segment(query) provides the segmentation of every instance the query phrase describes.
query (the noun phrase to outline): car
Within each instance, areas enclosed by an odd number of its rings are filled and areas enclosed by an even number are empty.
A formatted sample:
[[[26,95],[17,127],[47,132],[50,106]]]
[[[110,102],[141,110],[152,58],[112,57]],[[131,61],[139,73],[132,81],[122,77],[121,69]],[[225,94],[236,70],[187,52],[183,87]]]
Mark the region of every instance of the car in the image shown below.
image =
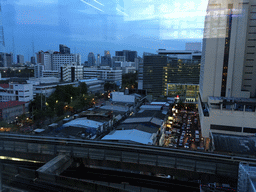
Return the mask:
[[[195,137],[195,142],[199,142],[199,135],[196,134]]]
[[[197,130],[195,130],[195,134],[198,135],[199,135],[199,131]]]
[[[189,148],[189,143],[186,143],[184,146],[184,148]]]

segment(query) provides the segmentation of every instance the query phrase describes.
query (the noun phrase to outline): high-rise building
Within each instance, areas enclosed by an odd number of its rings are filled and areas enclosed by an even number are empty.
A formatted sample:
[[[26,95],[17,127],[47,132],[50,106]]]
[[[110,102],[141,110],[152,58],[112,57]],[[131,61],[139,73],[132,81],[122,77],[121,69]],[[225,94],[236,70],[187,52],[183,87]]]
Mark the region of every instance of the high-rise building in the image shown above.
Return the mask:
[[[36,64],[36,61],[34,56],[32,56],[31,59],[31,64]]]
[[[13,53],[8,53],[10,54],[6,53],[6,61],[7,67],[11,67],[13,63]]]
[[[92,53],[94,52],[90,52],[88,55],[88,66],[94,66],[96,61],[95,58],[94,54]]]
[[[113,67],[121,67],[122,66],[122,62],[125,62],[125,56],[114,56],[112,57]]]
[[[101,66],[107,66],[112,67],[112,61],[111,56],[105,55],[107,56],[101,56]]]
[[[62,54],[70,54],[70,48],[65,45],[61,44],[59,46],[59,52]]]
[[[97,67],[100,66],[101,61],[100,60],[100,54],[97,54],[97,59],[96,63]]]
[[[24,62],[24,56],[22,55],[17,55],[17,63],[23,64]]]
[[[111,56],[110,51],[106,50],[104,52],[104,56],[112,57]]]
[[[74,62],[76,62],[77,65],[81,65],[81,58],[80,54],[61,54],[57,52],[54,52],[52,55],[52,70],[56,70],[60,72],[60,67],[63,65],[70,64]]]
[[[89,79],[98,78],[96,79],[107,81],[105,82],[110,82],[122,85],[122,70],[114,70],[110,68],[106,69],[100,69],[95,67],[95,68],[88,67],[84,67],[84,71],[83,76],[84,79]]]
[[[36,53],[37,57],[37,63],[40,63],[44,65],[46,71],[47,70],[52,70],[53,66],[52,65],[52,54],[47,51],[48,52],[38,51],[40,52]],[[32,61],[31,62],[32,64]]]
[[[209,0],[205,22],[204,32],[200,78],[200,95],[198,104],[203,137],[208,137],[212,133],[239,134],[252,134],[256,133],[256,118],[254,117],[256,104],[255,100],[256,94],[256,62],[256,50],[255,46],[256,36],[255,30],[256,24],[255,22],[256,0]]]
[[[43,77],[43,75],[44,65],[39,63],[35,65],[34,68],[34,76],[35,78],[39,78]]]
[[[158,50],[158,55],[154,54],[144,54],[143,64],[139,67],[138,80],[139,89],[147,90],[147,93],[156,97],[161,95],[174,97],[178,94],[183,101],[191,101],[195,102],[198,94],[199,77],[201,57],[201,53],[197,53],[192,51],[178,51],[162,50]]]
[[[123,56],[125,57],[125,61],[131,62],[135,62],[135,58],[137,58],[137,51],[124,50],[122,51],[117,51],[115,52],[115,56]]]
[[[61,76],[61,81],[72,82],[77,81],[83,79],[83,66],[79,65],[78,66],[76,62],[69,64],[64,64],[62,67],[61,65],[60,71],[61,73],[60,78]]]

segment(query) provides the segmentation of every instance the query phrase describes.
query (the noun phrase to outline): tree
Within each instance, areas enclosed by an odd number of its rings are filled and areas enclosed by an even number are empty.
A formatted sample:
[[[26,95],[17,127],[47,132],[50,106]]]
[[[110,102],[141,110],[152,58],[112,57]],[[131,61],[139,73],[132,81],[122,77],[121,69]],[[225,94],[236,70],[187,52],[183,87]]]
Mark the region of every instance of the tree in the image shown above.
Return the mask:
[[[55,109],[57,116],[61,116],[64,115],[64,111],[65,103],[63,101],[56,103],[55,108]]]
[[[80,82],[80,86],[79,89],[80,87],[80,92],[82,95],[86,95],[87,93],[87,84],[83,82],[81,84]]]

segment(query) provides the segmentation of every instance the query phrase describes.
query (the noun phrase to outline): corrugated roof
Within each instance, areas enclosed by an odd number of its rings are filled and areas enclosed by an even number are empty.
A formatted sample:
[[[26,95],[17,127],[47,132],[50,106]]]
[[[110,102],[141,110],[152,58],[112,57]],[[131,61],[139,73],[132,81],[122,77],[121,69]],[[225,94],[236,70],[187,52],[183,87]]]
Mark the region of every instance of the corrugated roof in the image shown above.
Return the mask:
[[[9,84],[0,84],[0,88],[1,87],[5,89],[9,88]]]
[[[255,157],[256,145],[256,136],[241,136],[229,135],[214,133],[212,133],[214,139],[215,151],[222,151],[236,153],[242,155],[254,155]]]
[[[126,107],[117,106],[113,105],[105,105],[99,108],[101,108],[102,109],[116,111],[127,112],[129,109]]]
[[[103,123],[91,120],[89,120],[86,118],[79,118],[77,119],[76,119],[64,124],[63,127],[73,127],[88,128],[88,127],[93,128],[97,128],[102,125],[103,125]]]
[[[139,108],[141,109],[148,110],[161,110],[162,106],[160,105],[161,106],[157,105],[143,105]]]
[[[22,105],[26,103],[27,102],[13,101],[9,101],[7,102],[0,102],[0,109],[3,109],[12,107]]]
[[[134,129],[150,133],[157,133],[158,129],[159,131],[159,126],[156,126],[145,123],[141,123],[135,124],[137,123],[133,123],[131,124],[123,124],[119,125],[116,129],[119,130],[129,130]]]
[[[152,136],[152,134],[145,132],[134,129],[130,130],[116,130],[107,135],[102,138],[102,140],[106,140],[125,141],[130,141],[143,144],[153,144],[153,142],[151,138]]]

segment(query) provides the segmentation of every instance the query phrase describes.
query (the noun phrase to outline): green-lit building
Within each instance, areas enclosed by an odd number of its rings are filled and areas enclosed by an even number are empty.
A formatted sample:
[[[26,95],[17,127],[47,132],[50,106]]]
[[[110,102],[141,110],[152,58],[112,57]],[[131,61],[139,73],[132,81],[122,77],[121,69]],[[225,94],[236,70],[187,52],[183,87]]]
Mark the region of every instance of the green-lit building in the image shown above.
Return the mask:
[[[200,61],[201,63],[201,52],[187,51],[177,51],[159,50],[157,54],[144,54],[144,59],[143,64],[140,65],[139,69],[138,84],[138,88],[147,90],[147,94],[151,95],[155,97],[164,96],[175,97],[178,95],[181,100],[188,102],[195,102],[197,98],[199,89]]]

